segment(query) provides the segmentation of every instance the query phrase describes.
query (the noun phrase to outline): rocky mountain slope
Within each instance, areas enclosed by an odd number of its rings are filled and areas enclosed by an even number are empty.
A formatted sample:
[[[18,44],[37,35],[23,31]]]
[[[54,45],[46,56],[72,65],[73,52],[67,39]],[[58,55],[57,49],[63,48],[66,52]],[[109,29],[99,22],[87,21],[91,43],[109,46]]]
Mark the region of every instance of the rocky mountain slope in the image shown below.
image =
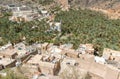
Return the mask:
[[[120,0],[69,0],[71,5],[77,6],[78,8],[78,6],[84,8],[90,8],[92,10],[100,11],[106,14],[111,18],[113,19],[117,19],[120,18]]]
[[[83,7],[93,7],[105,9],[119,9],[120,5],[120,0],[68,0],[70,4],[71,3],[73,5],[75,5]],[[20,2],[25,3],[35,3],[47,1],[45,2],[54,1],[52,0],[47,0],[49,1],[45,0],[3,0],[5,1],[0,0],[0,4],[13,3],[22,3]],[[56,1],[58,0],[53,0]]]
[[[107,9],[110,8],[114,8],[118,7],[119,3],[120,5],[120,0],[68,0],[74,4],[79,5],[82,7],[85,7],[83,6],[88,7],[95,7]]]
[[[120,0],[68,0],[69,4],[72,6],[84,8],[88,8],[92,10],[100,11],[106,14],[111,18],[113,19],[117,19],[120,18]],[[39,4],[41,1],[45,3],[45,2],[54,1],[58,1],[56,0],[48,0],[50,1],[44,0],[3,0],[5,1],[0,0],[0,4],[6,4],[17,3],[21,4],[19,3],[26,4],[32,4],[33,7],[33,3],[35,5],[39,5]]]

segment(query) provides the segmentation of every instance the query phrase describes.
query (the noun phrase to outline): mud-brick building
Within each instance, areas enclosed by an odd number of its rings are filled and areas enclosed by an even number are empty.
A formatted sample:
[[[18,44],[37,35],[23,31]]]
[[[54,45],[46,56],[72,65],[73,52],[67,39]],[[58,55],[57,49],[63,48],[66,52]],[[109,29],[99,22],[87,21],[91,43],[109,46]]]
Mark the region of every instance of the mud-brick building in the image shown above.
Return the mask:
[[[5,69],[3,68],[8,68],[16,66],[15,65],[15,61],[16,63],[15,59],[4,58],[0,58],[0,70]]]
[[[62,50],[61,54],[65,55],[72,58],[79,58],[79,53],[77,52],[73,49],[65,49],[63,50]]]
[[[54,62],[49,60],[49,55],[48,57],[46,56],[40,55],[36,55],[30,59],[26,64],[26,65],[30,67],[34,67],[34,68],[39,65],[40,70],[42,74],[44,74],[57,75],[59,73],[60,69],[60,62],[58,61],[59,62]],[[58,60],[53,60],[56,61]]]
[[[0,58],[6,58],[15,59],[17,55],[17,52],[13,49],[4,49],[6,50],[1,50],[0,53]]]

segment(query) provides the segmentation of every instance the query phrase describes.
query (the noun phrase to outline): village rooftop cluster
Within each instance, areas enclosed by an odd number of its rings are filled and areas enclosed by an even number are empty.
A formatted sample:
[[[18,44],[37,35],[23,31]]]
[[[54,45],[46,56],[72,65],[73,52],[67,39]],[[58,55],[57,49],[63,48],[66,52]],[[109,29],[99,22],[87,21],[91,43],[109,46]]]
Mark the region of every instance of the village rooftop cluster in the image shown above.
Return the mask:
[[[76,69],[80,71],[78,72],[88,73],[92,78],[93,79],[119,79],[120,70],[119,69],[120,66],[119,65],[120,56],[119,51],[111,50],[113,49],[104,48],[103,55],[102,57],[95,56],[94,54],[96,53],[94,49],[92,44],[80,44],[77,50],[73,49],[73,45],[71,44],[64,44],[57,46],[59,45],[55,45],[52,43],[43,43],[35,44],[28,46],[23,42],[16,44],[13,48],[12,44],[8,43],[7,45],[1,47],[0,50],[0,70],[2,70],[6,68],[19,67],[21,67],[21,70],[25,68],[27,70],[24,72],[25,76],[26,76],[31,79],[41,79],[45,78],[46,79],[48,78],[53,79],[53,78],[57,79],[61,79],[59,76],[60,73],[64,73],[64,70],[67,69],[72,66],[73,67],[78,68]]]
[[[99,55],[99,51],[96,51],[93,44],[80,44],[78,48],[76,49],[73,48],[73,44],[65,44],[55,45],[52,43],[46,43],[48,42],[42,43],[37,43],[30,45],[26,45],[26,43],[25,42],[21,42],[14,45],[13,45],[10,43],[7,44],[1,47],[0,48],[0,70],[2,70],[8,68],[15,68],[13,67],[20,68],[20,69],[24,74],[27,78],[32,79],[62,79],[59,75],[65,72],[65,70],[68,70],[68,72],[71,72],[71,69],[68,68],[72,67],[76,69],[77,69],[77,73],[83,72],[82,73],[82,74],[86,74],[87,73],[90,75],[91,79],[120,79],[120,62],[119,64],[120,58],[120,51],[116,51],[108,48],[104,48],[103,53],[104,54],[100,57],[97,55]],[[11,10],[12,10],[13,15],[9,18],[9,20],[18,22],[18,23],[22,21],[30,21],[36,19],[40,20],[44,18],[48,18],[50,19],[48,22],[51,28],[49,29],[52,30],[56,30],[60,32],[61,32],[61,22],[54,22],[54,15],[50,15],[48,11],[40,8],[41,14],[37,11],[36,10],[24,5],[7,5],[7,8]],[[59,0],[63,6],[62,6],[64,10],[68,10],[69,7],[67,2],[63,2],[66,0]],[[55,26],[53,28],[53,22]],[[1,76],[2,74],[2,72],[0,72]]]

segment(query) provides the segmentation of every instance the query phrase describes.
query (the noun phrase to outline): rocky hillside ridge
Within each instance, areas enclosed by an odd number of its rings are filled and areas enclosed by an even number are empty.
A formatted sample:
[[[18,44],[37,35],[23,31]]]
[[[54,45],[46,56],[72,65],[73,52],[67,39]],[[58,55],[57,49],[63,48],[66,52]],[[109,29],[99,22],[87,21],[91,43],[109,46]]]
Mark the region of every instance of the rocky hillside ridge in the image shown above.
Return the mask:
[[[99,11],[100,11],[106,14],[112,19],[118,19],[119,18],[120,20],[120,0],[68,0],[69,4],[74,7],[88,8],[92,10]],[[5,1],[0,1],[0,4],[8,4],[17,3],[21,4],[19,3],[26,4],[28,5],[28,4],[33,6],[34,5],[39,5],[39,2],[41,1],[35,0],[3,0]],[[55,1],[57,1],[57,0],[53,0]],[[42,0],[44,1],[46,0]],[[54,1],[52,0],[50,0],[52,1]]]
[[[118,8],[120,4],[120,0],[68,0],[71,4],[80,5],[78,6],[85,7],[93,7],[105,9],[118,9]]]
[[[120,20],[120,0],[69,0],[71,5],[78,6],[76,7],[88,8],[92,10],[99,11],[100,11],[106,14],[112,19],[118,19],[119,18]]]

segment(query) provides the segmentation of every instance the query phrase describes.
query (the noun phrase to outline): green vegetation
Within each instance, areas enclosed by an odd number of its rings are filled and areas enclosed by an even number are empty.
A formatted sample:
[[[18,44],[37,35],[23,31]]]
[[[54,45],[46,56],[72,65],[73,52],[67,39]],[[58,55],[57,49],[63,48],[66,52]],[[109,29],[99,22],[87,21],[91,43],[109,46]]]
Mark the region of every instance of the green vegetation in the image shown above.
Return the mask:
[[[16,73],[9,69],[6,69],[7,75],[4,77],[0,76],[0,79],[29,79],[27,78],[22,74],[20,74]]]
[[[66,12],[62,12],[58,14],[57,13],[56,20],[57,21],[63,20],[62,21],[62,34],[63,36],[67,34],[71,34],[73,35],[69,37],[65,40],[63,41],[69,42],[74,44],[76,48],[80,43],[91,43],[95,45],[96,46],[94,47],[100,51],[102,51],[103,48],[108,47],[114,49],[120,50],[120,39],[119,41],[120,34],[119,29],[120,31],[120,20],[110,20],[105,16],[101,13],[88,10],[71,10]]]
[[[95,48],[101,51],[106,47],[118,50],[120,50],[120,39],[119,41],[120,34],[119,29],[120,31],[120,20],[110,20],[105,16],[102,14],[101,13],[88,10],[72,10],[64,12],[63,11],[59,12],[56,16],[55,20],[58,21],[62,20],[62,31],[61,35],[57,32],[45,32],[50,28],[49,26],[46,22],[45,19],[41,21],[36,20],[29,22],[24,22],[18,23],[9,21],[8,16],[9,18],[9,14],[6,14],[6,12],[2,18],[0,18],[0,37],[2,37],[2,40],[0,40],[0,45],[4,45],[5,44],[9,41],[13,42],[11,43],[16,43],[20,42],[24,40],[29,44],[31,44],[37,42],[52,42],[56,44],[65,43],[70,43],[74,44],[74,47],[77,48],[80,43],[91,43],[95,45]],[[23,39],[24,36],[27,39]],[[34,28],[33,27],[33,26],[38,26]],[[64,40],[63,38],[64,36]]]
[[[39,0],[39,3],[43,5],[48,5],[52,3],[53,2],[55,1],[53,0]]]
[[[20,42],[24,40],[23,38],[23,37],[27,38],[25,40],[28,44],[31,44],[37,42],[46,42],[44,41],[50,42],[52,38],[53,38],[57,35],[54,34],[54,32],[46,32],[49,28],[49,26],[46,22],[45,20],[40,21],[36,20],[29,22],[20,22],[22,23],[13,22],[9,21],[9,17],[8,19],[9,16],[2,16],[4,17],[0,18],[0,37],[2,37],[2,40],[0,40],[0,45],[4,45],[5,44],[9,41],[12,43],[16,43]]]

